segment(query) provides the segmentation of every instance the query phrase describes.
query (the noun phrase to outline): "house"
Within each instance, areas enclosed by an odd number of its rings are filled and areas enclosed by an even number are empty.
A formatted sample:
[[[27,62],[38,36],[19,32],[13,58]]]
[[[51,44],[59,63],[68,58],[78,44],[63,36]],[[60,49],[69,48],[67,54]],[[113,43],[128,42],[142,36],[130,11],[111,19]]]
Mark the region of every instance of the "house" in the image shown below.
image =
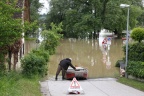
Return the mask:
[[[24,39],[22,36],[22,38],[16,41],[13,45],[12,47],[11,45],[11,49],[8,53],[9,62],[8,63],[9,67],[8,65],[8,70],[14,69],[15,71],[17,67],[20,66],[20,60],[24,54],[24,47],[25,49],[24,45],[25,47],[24,43]],[[29,0],[18,0],[17,5],[16,7],[25,9],[20,13],[16,13],[14,14],[14,18],[21,18],[22,20],[22,26],[24,26],[24,22],[26,21],[30,21],[30,4]],[[24,36],[24,33],[21,34]]]
[[[18,7],[22,8],[25,10],[20,13],[22,14],[15,14],[16,18],[22,18],[22,23],[23,25],[25,21],[30,21],[30,4],[29,0],[18,0],[18,4],[17,2]],[[25,47],[24,42],[24,38],[21,38],[21,40],[17,42],[21,42],[20,45],[20,46],[17,50],[17,51],[13,53],[13,57],[11,58],[13,58],[11,62],[12,62],[13,66],[14,71],[19,65],[20,67],[20,60],[19,59],[23,57],[21,56],[23,56],[25,52],[24,53],[25,48],[24,50]],[[21,34],[24,36],[24,33]]]

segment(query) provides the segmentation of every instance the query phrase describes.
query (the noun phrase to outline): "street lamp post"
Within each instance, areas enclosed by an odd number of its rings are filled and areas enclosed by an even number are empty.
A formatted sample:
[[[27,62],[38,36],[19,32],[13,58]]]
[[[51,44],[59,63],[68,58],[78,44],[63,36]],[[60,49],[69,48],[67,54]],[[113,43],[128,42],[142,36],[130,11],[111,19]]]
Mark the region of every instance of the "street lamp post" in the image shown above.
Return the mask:
[[[120,7],[123,8],[128,8],[127,15],[127,26],[126,39],[126,57],[125,68],[125,72],[126,70],[126,69],[128,61],[128,38],[129,32],[127,31],[129,31],[128,27],[129,29],[129,9],[130,5],[126,4],[120,4]],[[127,73],[126,71],[125,73],[125,77],[127,77]]]

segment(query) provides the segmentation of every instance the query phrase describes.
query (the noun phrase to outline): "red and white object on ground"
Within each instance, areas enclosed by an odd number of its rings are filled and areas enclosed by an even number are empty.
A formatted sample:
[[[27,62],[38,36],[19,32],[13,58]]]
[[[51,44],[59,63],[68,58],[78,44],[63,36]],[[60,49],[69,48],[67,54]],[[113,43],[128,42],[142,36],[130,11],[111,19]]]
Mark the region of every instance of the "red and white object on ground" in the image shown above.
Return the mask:
[[[72,81],[68,90],[68,94],[84,94],[84,92],[78,81],[77,81],[75,77],[74,77]]]
[[[87,79],[88,75],[88,70],[82,67],[77,67],[75,68],[79,70],[80,71],[75,71],[73,68],[69,67],[65,75],[65,78],[68,79],[73,79],[74,77],[78,79]]]

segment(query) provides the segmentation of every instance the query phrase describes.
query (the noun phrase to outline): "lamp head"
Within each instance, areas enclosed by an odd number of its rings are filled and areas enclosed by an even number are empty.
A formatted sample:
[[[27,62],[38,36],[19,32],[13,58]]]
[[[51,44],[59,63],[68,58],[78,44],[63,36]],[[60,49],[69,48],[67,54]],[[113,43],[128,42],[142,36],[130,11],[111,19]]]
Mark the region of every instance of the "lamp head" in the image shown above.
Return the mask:
[[[125,4],[120,4],[120,7],[123,8],[129,7],[131,5]]]

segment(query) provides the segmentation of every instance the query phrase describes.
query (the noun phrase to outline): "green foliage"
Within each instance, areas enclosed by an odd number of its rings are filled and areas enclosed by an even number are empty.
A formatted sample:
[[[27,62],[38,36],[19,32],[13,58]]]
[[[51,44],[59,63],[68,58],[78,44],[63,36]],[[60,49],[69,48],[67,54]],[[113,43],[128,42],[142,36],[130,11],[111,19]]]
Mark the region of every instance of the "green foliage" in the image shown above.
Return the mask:
[[[128,64],[127,69],[127,73],[130,75],[134,76],[138,78],[144,78],[144,62],[138,61],[129,61]]]
[[[21,14],[22,10],[21,10],[18,8],[16,8],[17,0],[3,0],[4,1],[0,1],[0,23],[1,21],[0,26],[0,47],[7,46],[12,44],[17,40],[22,37],[22,27],[21,23],[22,25],[21,21],[22,22],[21,16],[18,20],[18,18],[16,19],[14,15],[15,13],[20,14]],[[7,4],[8,1],[11,3]]]
[[[15,89],[17,84],[16,84],[19,79],[19,74],[14,73],[16,72],[11,72],[9,73],[8,73],[5,75],[0,76],[0,82],[1,80],[0,85],[0,95],[3,96],[10,95],[14,96],[14,94],[18,94],[17,93]]]
[[[32,50],[32,54],[33,53],[37,56],[42,56],[46,61],[47,63],[49,60],[49,52],[45,50],[41,50],[40,49],[36,50]]]
[[[144,28],[137,27],[139,28],[135,28],[132,30],[131,37],[133,39],[136,41],[141,42],[143,39],[144,41]]]
[[[144,78],[144,62],[143,64],[144,60],[144,43],[132,43],[134,44],[129,44],[128,49],[128,65],[126,69],[128,70],[126,70],[128,74],[139,78]],[[124,50],[125,52],[125,48],[124,46]]]
[[[124,84],[132,87],[139,90],[144,91],[144,83],[143,82],[139,82],[139,81],[126,78],[119,78],[117,81]]]
[[[58,24],[61,22],[63,22],[63,33],[65,37],[88,37],[89,34],[90,36],[93,31],[93,35],[94,34],[104,28],[113,31],[115,31],[115,33],[120,34],[121,34],[122,30],[124,30],[126,29],[127,15],[127,8],[122,9],[120,8],[120,4],[123,3],[131,5],[130,8],[130,19],[129,26],[130,28],[134,28],[137,24],[138,22],[137,18],[142,14],[142,5],[141,0],[133,1],[135,0],[69,0],[60,0],[62,1],[56,0],[51,0],[50,3],[50,11],[47,15],[46,24],[47,29],[50,28],[50,23],[53,22],[56,24]]]
[[[24,26],[25,37],[32,37],[30,36],[36,37],[38,33],[38,32],[35,31],[38,29],[38,23],[35,19],[35,21],[30,23],[31,22],[25,21]]]
[[[57,47],[62,36],[63,35],[59,34],[62,30],[62,23],[61,23],[57,26],[53,23],[51,23],[51,29],[42,31],[42,38],[44,39],[41,44],[41,48],[43,48],[45,50],[49,51],[50,55],[54,54],[56,47]]]
[[[128,59],[131,61],[140,61],[144,62],[144,43],[135,43],[133,44],[129,44],[128,49],[129,54],[128,55]]]
[[[42,6],[42,4],[38,1],[40,0],[30,0],[30,18],[31,22],[34,22],[36,19],[37,21],[40,16],[38,12],[39,12],[39,8],[43,7]]]
[[[29,54],[22,59],[21,61],[22,65],[22,70],[23,68],[22,72],[24,75],[30,77],[34,75],[38,75],[42,76],[46,74],[47,72],[48,66],[47,68],[47,63],[43,56],[37,55],[35,53],[31,53]]]
[[[22,74],[21,74],[18,72],[12,72],[11,70],[11,72],[4,75],[0,76],[0,96],[41,96],[41,92],[38,90],[40,90],[39,88],[40,86],[38,81],[40,80],[39,77],[36,77],[33,79],[23,77]]]
[[[3,54],[1,52],[0,54],[0,75],[4,74],[6,70],[5,62],[5,58]]]
[[[38,1],[40,0],[29,0],[30,4],[30,10],[29,8],[30,14],[30,21],[27,22],[26,20],[24,23],[24,28],[25,26],[24,30],[26,39],[28,37],[35,37],[36,39],[38,32],[37,31],[39,24],[38,25],[39,20],[38,22],[40,16],[39,12],[39,8],[43,7],[42,6],[42,4]]]

